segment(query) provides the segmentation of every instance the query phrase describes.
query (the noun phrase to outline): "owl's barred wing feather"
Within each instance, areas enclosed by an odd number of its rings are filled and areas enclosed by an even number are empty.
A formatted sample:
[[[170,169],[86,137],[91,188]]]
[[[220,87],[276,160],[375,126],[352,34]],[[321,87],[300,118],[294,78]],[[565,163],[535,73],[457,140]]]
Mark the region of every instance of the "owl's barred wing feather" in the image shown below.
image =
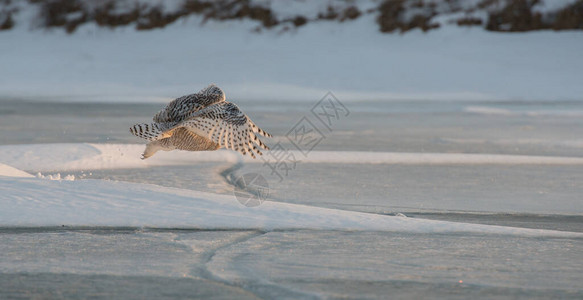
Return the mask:
[[[141,158],[146,159],[150,157],[160,150],[170,151],[175,149],[189,151],[209,151],[216,150],[220,148],[218,144],[206,138],[202,137],[183,127],[173,130],[171,137],[163,138],[149,142],[146,146]]]
[[[258,133],[263,136],[268,137],[272,137],[272,135],[266,132],[253,123],[249,118],[248,120],[253,130],[253,132]]]
[[[153,123],[133,125],[129,130],[132,134],[150,141],[147,145],[141,159],[150,157],[159,150],[170,151],[176,149],[192,151],[199,151],[216,150],[222,147],[238,151],[244,155],[248,153],[255,159],[257,154],[262,155],[261,149],[270,150],[257,136],[262,135],[270,138],[272,136],[261,129],[250,120],[235,104],[225,101],[225,96],[222,90],[215,85],[211,85],[197,93],[181,97],[174,100],[154,116]]]
[[[221,102],[206,108],[196,113],[193,117],[179,124],[174,128],[179,128],[184,127],[198,135],[206,138],[222,147],[240,152],[244,155],[248,153],[255,159],[255,154],[262,155],[260,149],[270,150],[257,136],[255,132],[265,136],[271,136],[255,125],[235,104],[227,102]]]
[[[134,135],[141,138],[152,141],[160,139],[164,133],[174,127],[174,123],[139,123],[141,124],[136,124],[130,127],[130,132]]]
[[[212,84],[197,93],[180,97],[172,101],[163,109],[156,114],[153,119],[154,122],[179,122],[189,118],[198,111],[213,104],[220,102],[225,101],[225,94],[220,88],[213,84]]]
[[[191,131],[186,128],[178,128],[171,137],[163,140],[168,140],[176,149],[190,151],[199,151],[216,150],[220,148],[218,144],[204,137],[198,135]]]

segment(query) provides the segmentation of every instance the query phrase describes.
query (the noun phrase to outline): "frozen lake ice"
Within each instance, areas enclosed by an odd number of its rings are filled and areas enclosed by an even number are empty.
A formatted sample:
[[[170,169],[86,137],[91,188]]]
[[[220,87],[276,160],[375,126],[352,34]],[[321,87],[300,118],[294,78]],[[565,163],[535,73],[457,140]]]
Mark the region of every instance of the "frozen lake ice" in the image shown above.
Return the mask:
[[[140,298],[215,297],[222,298],[424,298],[535,298],[583,298],[582,280],[583,240],[580,236],[529,235],[518,233],[443,232],[439,233],[382,230],[248,229],[126,227],[112,226],[12,226],[3,223],[0,229],[0,298],[19,297],[23,295],[58,298]],[[176,165],[106,169],[59,169],[49,170],[15,166],[32,174],[74,176],[75,181],[94,179],[145,184],[232,196],[233,187],[229,179],[249,172],[264,174],[269,183],[271,202],[296,204],[392,216],[402,213],[410,219],[446,220],[470,228],[471,223],[583,233],[583,165],[579,163],[537,163],[536,159],[521,163],[511,160],[517,157],[563,157],[575,162],[583,156],[583,102],[530,102],[396,101],[383,103],[365,102],[345,103],[352,114],[338,121],[317,147],[280,182],[262,162],[206,161]],[[126,131],[131,124],[149,119],[162,105],[134,104],[41,103],[4,100],[0,107],[0,144],[7,145],[63,143],[134,144],[139,142]],[[383,163],[329,163],[317,161],[318,151],[348,152],[411,153],[417,156],[424,153],[507,155],[499,162]],[[298,120],[310,112],[311,104],[277,103],[266,107],[257,102],[242,102],[238,105],[257,123],[275,136],[270,145],[279,142],[288,149],[294,147],[285,137]],[[245,208],[250,215],[254,208]]]
[[[109,228],[69,229],[55,228],[51,229],[2,229],[0,237],[1,292],[3,299],[25,295],[55,298],[192,298],[196,297],[239,298],[402,298],[426,298],[460,299],[468,297],[514,299],[580,298],[582,294],[580,284],[582,239],[532,238],[497,235],[449,234],[420,234],[381,232],[309,231],[277,231],[273,232],[235,231],[143,230],[127,228]]]

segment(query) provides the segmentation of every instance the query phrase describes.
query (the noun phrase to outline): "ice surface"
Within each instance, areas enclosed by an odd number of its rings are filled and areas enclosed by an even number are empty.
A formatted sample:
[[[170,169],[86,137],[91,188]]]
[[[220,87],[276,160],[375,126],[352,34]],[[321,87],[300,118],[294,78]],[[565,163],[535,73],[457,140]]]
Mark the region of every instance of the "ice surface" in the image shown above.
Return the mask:
[[[262,161],[251,162],[230,151],[200,153],[180,152],[161,153],[144,162],[138,158],[143,146],[126,131],[129,125],[149,119],[162,105],[141,105],[23,102],[0,102],[0,162],[35,174],[41,170],[40,178],[0,177],[0,222],[0,298],[30,297],[107,298],[187,298],[212,296],[230,298],[386,298],[386,294],[406,298],[544,299],[582,297],[581,282],[582,187],[581,142],[583,124],[578,114],[583,109],[580,102],[362,102],[348,104],[352,114],[326,133],[326,139],[279,183]],[[285,136],[301,117],[310,115],[312,104],[236,102],[258,123],[276,136],[270,142],[294,149]],[[260,172],[270,179],[271,200],[255,208],[244,207],[235,199],[225,171],[237,173]],[[490,107],[506,112],[501,114],[467,107]]]
[[[413,296],[426,297],[429,289],[431,297],[455,298],[464,295],[497,298],[576,297],[581,295],[579,279],[581,240],[539,240],[519,238],[472,235],[413,235],[397,233],[311,232],[270,232],[230,247],[221,248],[210,262],[209,270],[232,282],[260,282],[263,289],[301,291],[307,294],[323,294],[334,297],[379,298],[388,295],[409,298]],[[553,279],[546,276],[549,272],[557,275]],[[344,271],[341,276],[336,272],[340,269]]]
[[[470,296],[480,299],[521,299],[580,298],[582,294],[580,287],[580,239],[535,238],[468,234],[429,234],[329,231],[287,231],[279,232],[235,231],[140,230],[129,228],[86,228],[0,229],[0,297],[32,296],[80,298],[96,297],[161,298],[222,297],[233,298],[309,298],[329,297],[382,299],[389,295],[407,298],[432,296],[437,298],[460,299]]]
[[[24,294],[41,298],[87,298],[91,297],[136,299],[201,298],[231,298],[256,299],[254,295],[244,289],[213,280],[207,276],[205,263],[216,249],[229,244],[248,234],[247,232],[204,232],[142,232],[131,229],[96,228],[76,231],[64,230],[26,230],[16,231],[3,228],[0,235],[0,298],[20,297]]]
[[[582,191],[583,171],[582,166],[514,165],[402,165],[383,164],[379,165],[341,164],[301,164],[280,182],[278,177],[271,174],[271,168],[257,164],[244,166],[237,174],[258,173],[269,179],[270,197],[275,201],[337,208],[385,214],[404,213],[432,213],[518,214],[583,216],[583,209],[580,196]],[[188,169],[174,171],[187,177]]]

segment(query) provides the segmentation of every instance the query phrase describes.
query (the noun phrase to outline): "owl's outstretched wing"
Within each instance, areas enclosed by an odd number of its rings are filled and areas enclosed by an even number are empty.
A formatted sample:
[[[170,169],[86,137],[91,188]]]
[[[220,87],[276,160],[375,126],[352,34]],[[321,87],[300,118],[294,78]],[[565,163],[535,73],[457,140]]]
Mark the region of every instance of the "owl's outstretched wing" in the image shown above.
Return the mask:
[[[146,159],[150,157],[160,150],[163,150],[167,151],[176,149],[190,151],[203,151],[216,150],[220,148],[219,145],[206,138],[202,137],[183,127],[176,129],[170,137],[151,141],[147,145],[141,157],[142,159]]]
[[[271,137],[271,135],[256,126],[235,104],[228,102],[220,102],[207,107],[197,112],[190,118],[182,122],[163,134],[163,136],[170,136],[174,130],[181,128],[185,128],[202,137],[206,138],[222,147],[240,152],[244,155],[248,153],[255,159],[255,154],[263,155],[259,148],[270,150],[257,136],[256,133],[264,136]]]
[[[153,119],[154,122],[163,123],[172,123],[176,124],[185,120],[192,116],[195,113],[200,110],[213,104],[225,101],[225,94],[220,88],[213,84],[212,84],[197,93],[180,97],[172,101],[163,109],[156,114]]]

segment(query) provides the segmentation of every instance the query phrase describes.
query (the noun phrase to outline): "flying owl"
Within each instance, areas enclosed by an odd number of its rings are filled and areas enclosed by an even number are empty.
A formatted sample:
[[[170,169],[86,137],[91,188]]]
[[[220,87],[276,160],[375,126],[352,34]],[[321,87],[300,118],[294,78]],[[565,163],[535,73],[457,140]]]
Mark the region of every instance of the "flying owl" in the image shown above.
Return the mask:
[[[146,146],[141,158],[145,159],[150,157],[160,150],[169,151],[177,149],[191,151],[199,151],[216,150],[220,148],[232,149],[245,155],[249,153],[255,159],[255,154],[263,155],[259,148],[270,150],[255,134],[271,137],[271,135],[258,127],[233,103],[225,101],[225,94],[220,88],[213,84],[197,93],[180,97],[172,101],[153,117],[153,123],[136,124],[130,128],[130,132],[136,136],[150,141]]]

